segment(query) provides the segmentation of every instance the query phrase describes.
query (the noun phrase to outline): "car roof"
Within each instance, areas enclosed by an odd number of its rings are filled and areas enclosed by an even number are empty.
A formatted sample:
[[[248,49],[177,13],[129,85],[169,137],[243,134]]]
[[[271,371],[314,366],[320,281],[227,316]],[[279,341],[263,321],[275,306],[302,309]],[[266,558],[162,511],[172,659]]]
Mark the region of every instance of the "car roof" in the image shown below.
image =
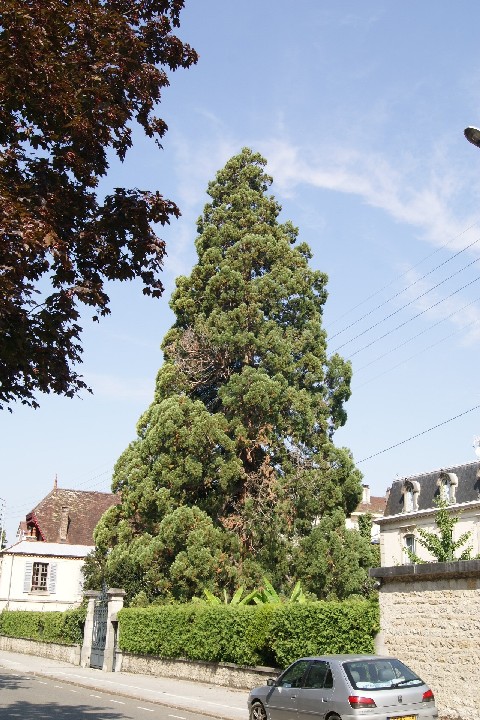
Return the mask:
[[[384,660],[393,658],[391,656],[368,654],[364,654],[361,653],[357,654],[333,654],[313,656],[306,656],[298,659],[301,660],[336,660],[340,662],[348,661],[363,660]]]

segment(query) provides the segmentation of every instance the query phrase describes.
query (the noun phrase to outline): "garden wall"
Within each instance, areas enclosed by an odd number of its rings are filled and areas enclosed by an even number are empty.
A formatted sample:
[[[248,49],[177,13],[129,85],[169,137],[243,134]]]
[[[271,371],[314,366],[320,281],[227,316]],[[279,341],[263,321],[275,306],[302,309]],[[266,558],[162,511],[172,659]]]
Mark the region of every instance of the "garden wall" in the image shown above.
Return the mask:
[[[436,563],[378,568],[371,570],[371,575],[379,581],[380,622],[381,632],[377,638],[377,651],[397,656],[418,673],[431,687],[434,692],[441,717],[462,720],[480,720],[480,702],[477,689],[480,660],[480,560],[450,563]]]
[[[27,639],[7,637],[0,635],[0,650],[14,652],[31,655],[57,660],[75,665],[80,665],[80,645],[67,645],[47,642],[47,643]]]
[[[171,660],[148,656],[136,655],[123,652],[121,656],[120,669],[125,672],[197,681],[232,688],[249,690],[254,687],[266,684],[267,678],[275,677],[280,673],[280,669],[261,667],[241,667],[235,664],[180,660]]]

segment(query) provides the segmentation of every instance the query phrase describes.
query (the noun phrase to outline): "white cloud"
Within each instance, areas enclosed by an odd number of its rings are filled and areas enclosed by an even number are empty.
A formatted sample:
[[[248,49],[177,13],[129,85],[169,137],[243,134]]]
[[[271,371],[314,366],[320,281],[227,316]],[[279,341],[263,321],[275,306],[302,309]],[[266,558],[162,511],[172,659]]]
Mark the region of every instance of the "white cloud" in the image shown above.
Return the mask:
[[[452,249],[464,246],[480,235],[480,227],[477,216],[459,218],[451,211],[452,199],[460,190],[461,180],[456,177],[453,171],[448,172],[441,168],[427,177],[420,170],[421,164],[411,158],[402,157],[403,166],[394,167],[384,156],[369,152],[361,153],[355,149],[329,147],[321,150],[296,146],[282,140],[270,140],[264,146],[269,161],[268,168],[281,192],[290,197],[300,185],[305,184],[321,189],[356,195],[366,203],[387,213],[397,222],[409,224],[419,229],[425,240],[436,246],[448,243]]]

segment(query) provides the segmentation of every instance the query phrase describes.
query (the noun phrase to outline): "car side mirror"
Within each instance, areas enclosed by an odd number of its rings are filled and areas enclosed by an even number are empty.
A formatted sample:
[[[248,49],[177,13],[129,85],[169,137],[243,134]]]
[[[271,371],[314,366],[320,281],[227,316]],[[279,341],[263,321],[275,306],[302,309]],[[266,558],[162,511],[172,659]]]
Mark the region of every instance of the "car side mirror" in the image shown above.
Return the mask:
[[[276,680],[272,678],[268,678],[267,681],[267,686],[272,687],[274,687],[276,684]]]

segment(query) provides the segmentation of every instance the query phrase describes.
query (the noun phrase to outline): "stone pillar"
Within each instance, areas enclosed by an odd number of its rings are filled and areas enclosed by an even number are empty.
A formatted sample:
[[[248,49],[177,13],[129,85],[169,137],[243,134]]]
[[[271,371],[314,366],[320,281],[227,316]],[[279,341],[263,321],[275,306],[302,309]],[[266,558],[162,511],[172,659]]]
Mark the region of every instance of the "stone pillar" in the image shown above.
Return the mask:
[[[115,588],[111,588],[107,591],[108,601],[108,608],[107,631],[104,656],[103,671],[111,672],[120,669],[115,667],[115,647],[117,636],[118,621],[117,616],[118,611],[122,609],[124,602],[125,590]]]
[[[89,667],[92,647],[93,625],[95,602],[100,595],[100,591],[86,591],[85,596],[88,600],[88,605],[86,618],[84,628],[84,634],[83,643],[81,651],[81,661],[80,663],[82,667]]]

